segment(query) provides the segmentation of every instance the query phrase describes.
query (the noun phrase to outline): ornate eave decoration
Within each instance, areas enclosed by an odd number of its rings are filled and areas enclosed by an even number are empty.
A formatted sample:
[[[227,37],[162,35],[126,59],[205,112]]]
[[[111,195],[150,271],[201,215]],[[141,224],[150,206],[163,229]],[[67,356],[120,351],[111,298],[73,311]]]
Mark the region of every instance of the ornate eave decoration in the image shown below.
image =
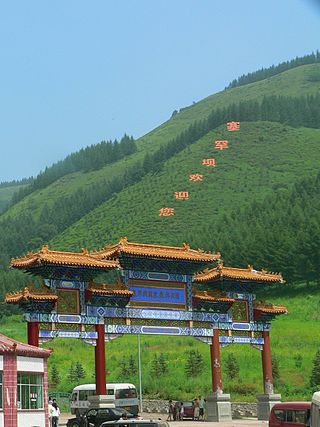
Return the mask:
[[[98,269],[103,269],[101,270],[119,268],[119,262],[116,260],[109,260],[99,259],[89,254],[88,250],[84,249],[80,252],[66,252],[49,250],[48,246],[44,245],[39,252],[28,252],[25,256],[13,259],[11,261],[10,267],[26,270],[35,269],[44,265],[55,267],[59,266],[72,267],[80,267]]]
[[[190,261],[204,263],[202,262],[210,263],[219,260],[221,256],[220,253],[213,253],[205,252],[201,249],[196,249],[198,250],[191,249],[189,245],[185,243],[180,247],[148,244],[129,242],[126,237],[121,239],[117,245],[107,246],[99,251],[92,252],[91,255],[98,259],[111,259],[117,256],[125,255],[141,257],[160,258],[178,260]]]
[[[86,300],[91,302],[93,304],[104,305],[114,305],[123,307],[129,303],[130,299],[135,293],[129,289],[123,284],[99,284],[91,282],[86,290]]]
[[[36,288],[35,289],[33,285],[29,285],[20,290],[6,294],[5,303],[22,303],[31,301],[42,302],[50,302],[54,303],[58,300],[58,296],[52,293],[49,289],[44,287],[40,288]]]
[[[194,282],[211,282],[225,280],[232,280],[248,282],[277,283],[283,283],[283,276],[279,273],[272,273],[265,270],[260,271],[256,270],[250,265],[246,268],[225,267],[222,262],[216,267],[211,269],[206,269],[194,275]]]
[[[288,312],[287,307],[282,305],[275,305],[271,303],[268,303],[264,301],[256,301],[254,304],[254,316],[255,320],[268,321],[272,320],[272,319],[278,315],[287,314]]]
[[[193,304],[194,308],[220,312],[227,312],[232,304],[235,302],[235,299],[228,297],[225,292],[219,291],[212,291],[214,292],[206,291],[195,290],[193,292]]]

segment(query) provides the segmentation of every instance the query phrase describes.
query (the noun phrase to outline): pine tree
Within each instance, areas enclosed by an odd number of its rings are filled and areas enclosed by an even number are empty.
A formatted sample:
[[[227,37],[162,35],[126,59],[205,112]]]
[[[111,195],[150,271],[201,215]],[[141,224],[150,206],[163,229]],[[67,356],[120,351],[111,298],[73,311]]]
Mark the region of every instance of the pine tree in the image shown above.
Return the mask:
[[[129,358],[128,374],[131,375],[135,375],[137,372],[138,371],[135,359],[134,358],[131,354]]]
[[[157,354],[154,354],[154,357],[152,361],[151,370],[152,374],[156,377],[158,377],[160,374],[159,367],[159,363]]]
[[[294,357],[295,365],[297,369],[298,367],[298,369],[302,367],[302,363],[303,359],[301,355],[302,354],[296,354]]]
[[[185,369],[186,374],[192,377],[196,377],[197,376],[202,372],[203,364],[203,359],[201,353],[197,350],[192,350],[188,353],[188,357],[186,362]]]
[[[228,378],[232,380],[238,377],[239,376],[239,372],[240,370],[238,362],[233,353],[229,353],[227,358],[226,365]]]
[[[168,373],[168,363],[164,354],[162,353],[161,353],[158,360],[159,368],[162,374],[163,375],[167,373]]]
[[[272,372],[273,380],[275,381],[279,380],[281,375],[280,376],[279,362],[278,358],[274,353],[272,356]]]
[[[75,377],[77,381],[82,379],[85,378],[86,374],[86,373],[81,363],[82,362],[77,361],[75,365],[75,367],[74,371]]]
[[[77,380],[76,373],[76,366],[74,362],[72,362],[69,369],[67,377],[70,382],[72,383],[76,381]]]
[[[310,377],[310,384],[313,389],[319,389],[320,387],[320,349],[318,349],[314,359],[313,361],[313,365]]]
[[[56,365],[53,365],[52,367],[50,380],[51,384],[51,387],[55,389],[60,382],[60,376],[57,368]]]

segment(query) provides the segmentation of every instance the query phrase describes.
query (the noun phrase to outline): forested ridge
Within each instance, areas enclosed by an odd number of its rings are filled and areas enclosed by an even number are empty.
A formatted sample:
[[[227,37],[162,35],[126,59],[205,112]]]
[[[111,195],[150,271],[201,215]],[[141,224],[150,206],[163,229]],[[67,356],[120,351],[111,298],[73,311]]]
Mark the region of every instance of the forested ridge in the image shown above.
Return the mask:
[[[238,78],[233,80],[226,88],[227,89],[236,87],[252,83],[271,77],[275,75],[296,67],[303,65],[311,64],[320,62],[320,52],[317,50],[316,52],[302,57],[298,57],[289,61],[283,62],[277,65],[272,65],[271,67],[265,68],[243,75]],[[319,77],[315,76],[314,78],[316,79]]]
[[[32,193],[34,191],[44,188],[65,175],[79,171],[87,172],[87,171],[99,169],[107,164],[113,163],[135,152],[137,148],[133,137],[129,137],[128,135],[124,135],[120,141],[101,141],[100,143],[89,146],[69,155],[64,159],[54,164],[38,174],[35,178],[31,180],[30,185],[17,191],[13,196],[9,207],[13,205],[27,195]]]

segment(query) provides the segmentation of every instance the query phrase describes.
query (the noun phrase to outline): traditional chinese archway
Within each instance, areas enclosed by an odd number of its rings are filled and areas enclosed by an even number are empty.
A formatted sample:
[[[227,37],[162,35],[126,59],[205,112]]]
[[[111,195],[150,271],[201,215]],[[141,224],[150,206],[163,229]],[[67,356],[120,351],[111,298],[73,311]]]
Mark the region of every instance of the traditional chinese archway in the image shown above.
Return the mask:
[[[79,338],[95,346],[96,393],[103,397],[106,393],[105,342],[126,334],[150,334],[192,336],[210,345],[213,396],[208,397],[208,420],[223,420],[231,418],[230,396],[223,393],[220,360],[220,348],[232,343],[249,344],[261,350],[264,389],[264,393],[259,396],[259,419],[266,419],[271,405],[281,397],[273,393],[270,347],[270,337],[271,321],[276,315],[286,313],[286,307],[255,302],[255,290],[257,286],[283,282],[281,275],[255,270],[251,267],[244,269],[225,267],[218,252],[214,254],[192,249],[185,244],[181,247],[164,246],[129,242],[125,237],[117,244],[90,253],[84,249],[82,253],[54,251],[45,246],[40,251],[12,260],[11,267],[21,269],[30,274],[41,276],[44,280],[42,288],[37,290],[31,286],[6,296],[6,303],[18,303],[23,308],[28,326],[28,343],[36,346],[56,337]],[[94,279],[100,274],[114,270],[120,271],[120,284],[95,284]],[[79,326],[78,330],[70,329],[75,324]]]

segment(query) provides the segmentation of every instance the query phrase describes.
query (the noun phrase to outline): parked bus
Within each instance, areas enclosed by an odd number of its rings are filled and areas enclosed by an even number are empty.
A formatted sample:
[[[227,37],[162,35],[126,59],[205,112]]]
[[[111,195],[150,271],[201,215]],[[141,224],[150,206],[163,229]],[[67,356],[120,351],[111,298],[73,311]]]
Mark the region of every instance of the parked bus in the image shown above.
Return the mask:
[[[320,427],[320,391],[314,393],[312,398],[311,411],[311,426],[314,427]]]
[[[133,384],[125,383],[111,383],[106,385],[106,394],[110,399],[110,403],[114,403],[116,407],[124,408],[129,412],[135,415],[139,412],[137,393],[136,388]],[[79,416],[85,412],[89,407],[89,396],[95,395],[96,384],[85,384],[84,385],[80,385],[74,388],[71,395],[70,402],[71,413]]]

